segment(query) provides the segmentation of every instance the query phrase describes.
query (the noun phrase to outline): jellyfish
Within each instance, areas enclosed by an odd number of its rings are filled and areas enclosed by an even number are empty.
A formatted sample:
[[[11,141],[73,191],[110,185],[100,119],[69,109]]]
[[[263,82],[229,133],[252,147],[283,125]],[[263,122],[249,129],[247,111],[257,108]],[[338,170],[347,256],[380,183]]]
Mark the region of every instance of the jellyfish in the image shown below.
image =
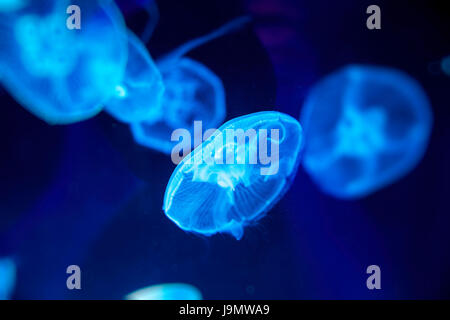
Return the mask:
[[[124,122],[132,122],[141,121],[145,119],[150,120],[158,117],[162,113],[161,109],[161,105],[164,88],[161,75],[154,63],[144,44],[130,31],[128,31],[128,60],[124,76],[121,82],[115,86],[115,94],[110,100],[106,102],[106,110],[117,119]]]
[[[178,283],[172,283],[166,284],[156,285],[144,288],[136,291],[130,294],[125,297],[126,300],[202,300],[202,296],[199,290],[193,286],[188,284]]]
[[[65,124],[80,121],[91,117],[101,111],[103,103],[116,93],[115,87],[122,80],[127,60],[126,28],[120,12],[111,0],[98,0],[92,1],[82,0],[77,2],[82,9],[81,30],[69,30],[65,21],[70,17],[65,13],[70,1],[58,1],[44,0],[39,2],[31,1],[15,12],[0,12],[0,36],[3,40],[0,44],[0,79],[5,87],[22,106],[39,118],[51,124]]]
[[[302,147],[302,129],[298,121],[288,115],[273,111],[265,111],[251,114],[233,119],[225,123],[204,142],[182,160],[175,169],[166,188],[163,208],[167,216],[183,230],[209,236],[216,233],[229,233],[239,240],[243,235],[243,228],[259,220],[278,202],[288,189],[296,173]]]
[[[328,76],[317,84],[311,91],[305,102],[300,119],[305,131],[305,146],[303,160],[303,166],[317,185],[326,193],[339,198],[350,199],[363,197],[380,189],[394,182],[412,170],[419,162],[425,153],[432,127],[432,114],[429,102],[422,88],[414,79],[399,71],[389,68],[360,65],[350,65]]]
[[[161,72],[165,86],[165,92],[162,98],[160,117],[152,117],[144,121],[132,123],[131,128],[135,141],[144,146],[158,150],[169,155],[175,144],[170,138],[173,131],[179,128],[185,128],[193,132],[193,120],[201,121],[204,128],[215,128],[221,124],[225,117],[226,104],[224,87],[222,81],[209,69],[198,61],[183,56],[191,50],[240,27],[250,20],[246,16],[236,19],[207,35],[190,41],[167,55],[157,62],[158,67]]]
[[[10,299],[12,292],[14,288],[16,275],[16,270],[14,262],[9,258],[0,258],[0,300],[6,300]]]

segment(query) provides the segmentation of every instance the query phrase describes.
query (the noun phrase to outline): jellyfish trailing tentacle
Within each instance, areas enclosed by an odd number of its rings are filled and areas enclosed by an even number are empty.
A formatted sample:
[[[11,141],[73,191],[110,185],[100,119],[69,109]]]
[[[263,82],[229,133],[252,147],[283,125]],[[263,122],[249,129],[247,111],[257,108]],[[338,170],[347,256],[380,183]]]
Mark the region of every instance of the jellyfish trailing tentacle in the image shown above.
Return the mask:
[[[144,44],[147,44],[152,36],[157,25],[160,17],[160,14],[158,6],[156,0],[147,0],[145,4],[144,3],[144,8],[147,13],[148,17],[148,21],[141,35],[141,38]]]
[[[241,28],[252,20],[249,16],[241,16],[229,22],[215,30],[205,35],[191,40],[183,44],[174,50],[164,56],[158,60],[158,65],[163,67],[166,64],[170,64],[184,56],[188,53],[196,48],[201,46],[211,41],[228,34]]]
[[[229,233],[239,240],[243,235],[244,227],[254,223],[263,217],[281,198],[289,188],[298,168],[303,141],[302,129],[298,121],[288,115],[272,111],[266,111],[239,117],[225,123],[201,145],[183,159],[173,172],[165,192],[163,209],[168,217],[183,230],[210,236],[216,233]]]

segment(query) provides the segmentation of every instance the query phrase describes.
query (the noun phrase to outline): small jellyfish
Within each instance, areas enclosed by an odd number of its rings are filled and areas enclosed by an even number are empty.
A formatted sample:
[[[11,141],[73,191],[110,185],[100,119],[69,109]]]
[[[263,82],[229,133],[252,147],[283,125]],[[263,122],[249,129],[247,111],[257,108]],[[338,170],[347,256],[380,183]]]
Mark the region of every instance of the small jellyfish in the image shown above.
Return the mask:
[[[429,102],[422,88],[414,79],[399,71],[387,68],[359,65],[350,65],[328,76],[317,84],[310,93],[305,102],[300,119],[305,132],[305,146],[303,160],[304,167],[318,186],[325,192],[339,198],[360,198],[394,182],[412,170],[418,163],[425,153],[432,127],[432,114]]]
[[[11,259],[7,258],[0,258],[0,300],[6,300],[10,299],[12,293],[14,288],[16,275],[16,268],[14,263]]]
[[[135,141],[140,144],[160,151],[169,154],[176,143],[171,140],[171,135],[174,130],[180,128],[186,128],[192,132],[194,120],[201,121],[204,129],[215,128],[221,124],[225,117],[226,104],[224,87],[222,81],[209,69],[199,62],[183,57],[189,51],[203,44],[240,27],[250,20],[246,17],[241,17],[227,24],[207,35],[190,41],[175,50],[157,62],[158,67],[161,72],[166,89],[162,99],[160,118],[152,117],[144,121],[132,123],[131,128]]]
[[[206,141],[185,157],[175,169],[166,188],[163,208],[166,215],[182,229],[208,236],[217,233],[230,233],[238,240],[242,238],[244,227],[255,222],[264,216],[288,190],[297,170],[302,146],[302,129],[298,121],[288,115],[268,110],[240,117],[227,122],[211,135]]]
[[[202,295],[198,289],[191,285],[179,283],[174,283],[170,284],[164,284],[147,287],[136,291],[130,294],[125,297],[126,300],[202,300]]]
[[[31,1],[18,11],[10,12],[0,12],[0,78],[6,88],[22,106],[38,117],[51,124],[63,124],[76,122],[89,118],[101,111],[103,103],[115,94],[115,87],[122,80],[127,60],[126,28],[120,12],[112,1],[102,0],[91,1],[83,0],[76,2],[82,9],[81,30],[70,30],[66,23],[68,16],[65,9],[70,5],[70,1],[56,1],[44,0],[39,2]]]
[[[124,122],[133,122],[152,119],[159,117],[162,112],[160,109],[164,88],[161,75],[154,63],[144,44],[130,30],[128,33],[128,60],[124,76],[121,82],[115,86],[115,94],[110,100],[106,102],[106,110],[117,119]]]

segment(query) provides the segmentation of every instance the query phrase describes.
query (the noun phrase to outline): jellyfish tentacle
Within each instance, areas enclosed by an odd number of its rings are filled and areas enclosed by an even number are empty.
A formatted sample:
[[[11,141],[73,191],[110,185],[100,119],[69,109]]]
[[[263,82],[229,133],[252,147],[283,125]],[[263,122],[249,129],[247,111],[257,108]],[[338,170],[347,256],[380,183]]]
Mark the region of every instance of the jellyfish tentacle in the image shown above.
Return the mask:
[[[242,27],[251,21],[251,18],[248,16],[243,16],[235,19],[229,22],[215,30],[206,35],[193,39],[182,45],[171,52],[167,54],[158,61],[158,64],[163,65],[174,61],[179,59],[194,49],[207,43],[218,38],[235,31]]]
[[[147,44],[152,36],[154,32],[159,21],[160,15],[159,8],[157,3],[156,0],[148,0],[147,3],[144,8],[146,11],[148,15],[148,21],[141,35],[141,40],[142,38],[143,43]]]

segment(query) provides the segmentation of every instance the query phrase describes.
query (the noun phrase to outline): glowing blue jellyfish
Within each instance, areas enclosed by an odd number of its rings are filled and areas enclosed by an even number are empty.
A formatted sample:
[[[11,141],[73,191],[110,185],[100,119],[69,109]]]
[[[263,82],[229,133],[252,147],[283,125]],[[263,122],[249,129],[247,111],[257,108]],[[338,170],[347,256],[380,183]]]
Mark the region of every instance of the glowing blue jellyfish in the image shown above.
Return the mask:
[[[169,154],[176,143],[171,140],[171,135],[174,130],[180,128],[185,128],[193,132],[194,120],[201,121],[204,129],[215,128],[220,125],[225,117],[226,104],[223,83],[214,73],[201,63],[183,56],[192,49],[240,27],[250,20],[245,17],[235,20],[207,35],[188,42],[166,56],[157,63],[159,70],[161,71],[166,90],[162,100],[161,113],[159,118],[153,117],[141,122],[133,123],[131,127],[135,141],[140,144]]]
[[[335,72],[316,85],[305,102],[300,121],[305,129],[305,147],[303,163],[306,170],[323,191],[339,198],[358,198],[371,193],[393,182],[406,174],[416,166],[425,153],[432,127],[432,115],[429,102],[423,90],[417,82],[402,72],[386,68],[368,66],[352,65]]]
[[[152,116],[145,121],[132,123],[131,128],[135,141],[142,145],[159,150],[169,155],[176,142],[171,141],[171,135],[174,130],[178,128],[188,128],[192,133],[193,129],[193,120],[202,121],[204,128],[213,128],[219,126],[225,116],[225,95],[222,82],[218,77],[207,68],[201,64],[193,60],[185,58],[176,61],[176,66],[169,72],[162,73],[166,90],[163,96],[160,109],[161,111],[160,117]]]
[[[128,33],[128,60],[124,77],[122,81],[115,86],[116,93],[106,104],[106,110],[116,118],[124,122],[142,121],[144,119],[151,119],[158,118],[162,112],[161,107],[161,102],[164,90],[161,74],[156,67],[145,46],[130,30]]]
[[[164,284],[147,287],[136,291],[126,296],[126,300],[202,300],[202,296],[199,290],[191,285],[179,283],[173,283],[171,284]]]
[[[16,275],[16,270],[14,262],[8,258],[0,258],[0,300],[5,300],[10,299],[12,292],[14,288]]]
[[[124,21],[113,1],[105,0],[82,0],[76,2],[82,9],[81,30],[67,28],[66,21],[69,17],[66,11],[70,1],[30,1],[20,10],[12,12],[0,12],[0,77],[3,84],[21,105],[40,118],[52,124],[70,123],[89,118],[100,111],[103,103],[115,94],[115,87],[122,80],[127,60],[127,45]]]
[[[263,217],[284,194],[288,189],[297,169],[302,145],[302,129],[298,121],[287,115],[277,112],[259,112],[234,119],[225,123],[209,138],[181,161],[173,173],[166,189],[163,208],[167,216],[184,230],[209,235],[221,232],[229,233],[239,240],[243,234],[243,228]]]

